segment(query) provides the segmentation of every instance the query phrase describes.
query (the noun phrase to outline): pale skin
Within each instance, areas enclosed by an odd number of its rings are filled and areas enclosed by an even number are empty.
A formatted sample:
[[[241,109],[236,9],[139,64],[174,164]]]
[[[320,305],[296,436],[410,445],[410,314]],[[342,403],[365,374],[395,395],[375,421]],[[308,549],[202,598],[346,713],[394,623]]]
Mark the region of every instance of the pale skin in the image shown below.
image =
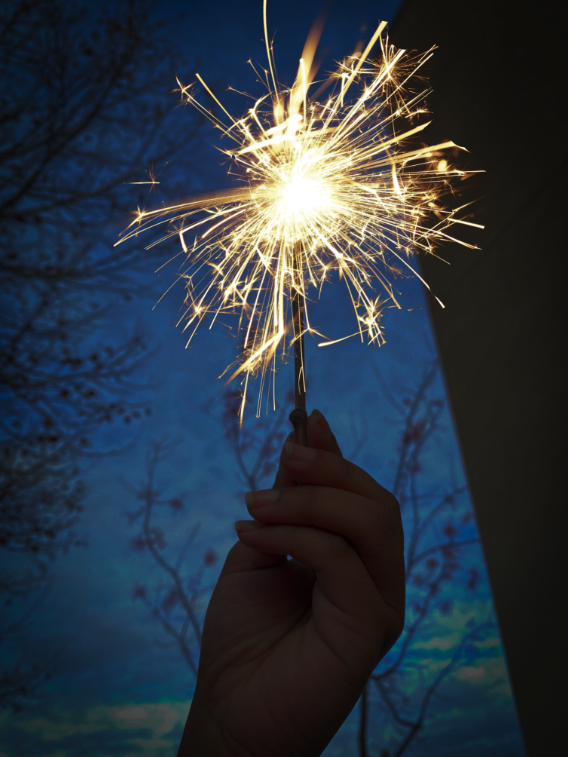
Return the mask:
[[[246,503],[253,520],[236,522],[238,541],[229,553],[210,602],[205,621],[196,690],[177,757],[315,757],[320,755],[356,704],[374,668],[399,637],[404,626],[405,584],[402,522],[397,500],[361,468],[345,460],[325,418],[315,410],[308,420],[308,448],[286,442],[273,489],[248,493]]]

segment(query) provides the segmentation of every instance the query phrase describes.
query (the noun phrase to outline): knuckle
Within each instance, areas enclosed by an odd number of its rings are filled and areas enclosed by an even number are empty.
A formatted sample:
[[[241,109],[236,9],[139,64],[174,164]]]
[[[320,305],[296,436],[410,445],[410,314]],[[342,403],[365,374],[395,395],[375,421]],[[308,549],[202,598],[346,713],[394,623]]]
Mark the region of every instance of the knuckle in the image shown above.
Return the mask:
[[[397,537],[401,533],[402,527],[400,511],[397,499],[391,496],[390,498],[385,498],[385,502],[370,501],[370,506],[368,509],[368,528],[374,534],[383,539],[391,539]]]

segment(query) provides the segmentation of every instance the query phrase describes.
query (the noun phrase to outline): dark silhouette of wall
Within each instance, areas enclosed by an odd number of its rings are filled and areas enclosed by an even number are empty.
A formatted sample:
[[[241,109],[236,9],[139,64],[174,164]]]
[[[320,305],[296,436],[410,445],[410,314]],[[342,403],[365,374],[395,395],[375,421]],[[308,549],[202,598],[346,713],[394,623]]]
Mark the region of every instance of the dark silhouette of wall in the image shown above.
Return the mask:
[[[429,144],[448,138],[472,152],[470,166],[487,170],[472,194],[481,198],[473,220],[486,224],[486,231],[459,234],[484,248],[476,252],[454,245],[442,251],[450,267],[432,257],[422,261],[425,277],[447,308],[442,311],[432,299],[430,308],[475,506],[523,733],[529,757],[567,754],[564,737],[566,689],[564,606],[567,544],[564,440],[565,436],[566,338],[564,324],[566,228],[566,128],[563,114],[565,81],[559,4],[541,3],[529,16],[521,5],[501,0],[406,0],[390,31],[395,46],[422,50],[438,45],[429,73],[434,92],[427,100],[435,119],[424,135]]]

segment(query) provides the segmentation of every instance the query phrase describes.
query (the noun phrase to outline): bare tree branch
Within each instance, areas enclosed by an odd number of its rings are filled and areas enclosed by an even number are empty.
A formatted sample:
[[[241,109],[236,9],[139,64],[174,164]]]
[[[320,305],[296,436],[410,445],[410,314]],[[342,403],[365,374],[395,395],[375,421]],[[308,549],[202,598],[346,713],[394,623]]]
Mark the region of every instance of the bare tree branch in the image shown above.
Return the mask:
[[[135,246],[119,254],[113,249],[117,228],[135,203],[145,199],[132,184],[150,164],[160,165],[187,150],[200,122],[172,119],[173,103],[170,93],[180,61],[173,58],[171,44],[152,18],[147,0],[120,0],[90,19],[99,10],[80,0],[8,0],[0,7],[0,260],[0,398],[4,406],[0,428],[0,547],[4,555],[28,555],[34,573],[44,577],[52,560],[67,548],[86,544],[76,531],[85,491],[80,479],[82,459],[116,452],[127,440],[113,449],[100,446],[100,429],[110,423],[127,428],[151,412],[142,394],[153,385],[136,378],[154,348],[141,327],[132,328],[130,336],[119,336],[110,323],[118,304],[149,292],[148,275],[155,267],[158,251],[150,253]],[[16,676],[25,669],[18,665],[9,672],[5,689],[0,686],[0,701],[15,703]],[[9,625],[23,594],[10,606],[0,605],[0,625]],[[0,594],[9,592],[10,581],[0,581]]]

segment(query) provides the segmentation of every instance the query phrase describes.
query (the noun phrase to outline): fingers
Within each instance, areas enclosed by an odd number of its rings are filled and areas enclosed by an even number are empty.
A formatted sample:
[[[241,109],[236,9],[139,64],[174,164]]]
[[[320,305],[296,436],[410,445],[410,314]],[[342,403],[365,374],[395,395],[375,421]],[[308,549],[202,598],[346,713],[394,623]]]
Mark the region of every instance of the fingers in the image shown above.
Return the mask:
[[[308,418],[307,423],[307,431],[308,445],[311,447],[324,450],[337,455],[342,456],[341,451],[333,433],[326,419],[320,411],[314,410]],[[286,456],[285,447],[283,447],[280,459],[280,465],[272,488],[278,488],[290,486],[296,486],[297,482],[282,464],[283,460]],[[294,442],[294,432],[292,430],[286,440],[287,443]]]
[[[400,613],[404,614],[405,594],[404,540],[399,504],[395,497],[358,466],[344,459],[326,420],[318,411],[314,411],[308,420],[308,438],[312,446],[308,448],[295,444],[291,433],[282,451],[279,471],[272,490],[253,492],[246,494],[250,514],[259,522],[269,524],[286,524],[313,527],[331,532],[344,538],[353,546],[376,586],[388,603]],[[274,497],[269,505],[267,499],[270,494]],[[296,483],[304,484],[299,488]]]
[[[280,458],[280,463],[278,468],[273,486],[273,488],[293,487],[297,485],[297,483],[291,476],[282,464],[282,456],[285,455],[285,447],[286,443],[294,442],[294,431],[291,431],[289,434],[281,451]]]
[[[239,539],[259,552],[287,555],[317,572],[317,588],[313,598],[313,611],[316,616],[323,612],[332,619],[332,624],[321,624],[327,627],[329,635],[328,644],[332,638],[337,644],[339,634],[348,634],[360,641],[360,636],[366,637],[371,646],[376,646],[378,628],[384,629],[384,638],[390,635],[395,614],[381,596],[357,554],[347,541],[339,536],[319,529],[292,525],[268,525],[247,531],[246,521],[240,523]]]
[[[400,511],[396,499],[392,496],[375,499],[328,486],[301,486],[246,493],[246,502],[251,516],[264,525],[281,524],[312,527],[343,537],[357,553],[375,585],[387,603],[399,612],[404,612],[405,591],[404,540]]]
[[[325,486],[345,490],[378,501],[390,501],[398,506],[396,499],[390,492],[379,484],[365,471],[358,466],[326,450],[309,448],[289,443],[285,443],[284,454],[281,458],[281,464],[293,480],[304,485]]]

